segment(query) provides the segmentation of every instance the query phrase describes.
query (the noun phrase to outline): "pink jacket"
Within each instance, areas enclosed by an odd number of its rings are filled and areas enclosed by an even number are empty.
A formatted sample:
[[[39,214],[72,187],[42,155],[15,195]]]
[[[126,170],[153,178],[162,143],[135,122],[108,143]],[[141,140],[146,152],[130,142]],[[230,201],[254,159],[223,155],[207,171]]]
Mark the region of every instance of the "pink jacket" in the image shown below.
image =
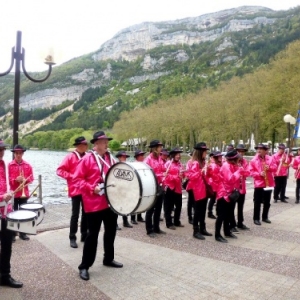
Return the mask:
[[[14,160],[8,164],[9,176],[9,180],[10,188],[13,192],[14,191],[20,186],[20,183],[16,181],[16,178],[22,174],[25,177],[26,181],[25,185],[24,190],[26,197],[29,197],[29,189],[27,184],[28,184],[32,183],[34,179],[33,175],[33,171],[31,165],[25,161],[24,160],[19,164]],[[23,190],[22,188],[21,190],[17,192],[13,197],[17,198],[21,197]]]
[[[263,158],[256,154],[252,160],[250,162],[250,175],[253,177],[254,181],[254,187],[257,188],[265,188],[266,186],[273,187],[274,187],[274,180],[273,173],[277,171],[277,167],[273,160],[272,156],[266,155],[264,161]],[[267,169],[267,175],[265,179],[262,175],[261,177],[261,172],[264,171],[264,165],[270,166],[269,167],[268,171]]]
[[[243,158],[241,162],[240,163],[242,167],[245,170],[241,173],[243,173],[241,180],[241,185],[239,191],[242,194],[246,194],[246,178],[250,176],[250,169],[249,164],[247,160]]]
[[[207,170],[207,176],[208,184],[210,184],[214,192],[215,192],[219,189],[218,188],[221,183],[220,177],[219,174],[221,166],[213,161],[212,161],[209,166]]]
[[[93,153],[87,153],[79,162],[73,177],[76,188],[80,189],[83,200],[84,211],[87,213],[100,211],[105,209],[109,207],[107,199],[105,194],[101,195],[93,193],[97,185],[105,182],[105,176],[109,169],[106,164],[100,161],[103,172],[99,169],[97,162]],[[111,167],[115,162],[110,153],[107,152],[105,155],[105,162]]]
[[[298,156],[294,158],[293,164],[292,166],[294,170],[295,168],[295,173],[294,175],[296,179],[300,179],[300,169],[298,172],[298,170],[300,163],[300,156]]]
[[[186,175],[189,180],[189,181],[186,188],[187,191],[192,190],[193,192],[195,201],[197,201],[202,200],[206,198],[206,189],[205,184],[203,178],[204,174],[203,174],[198,161],[189,160],[187,164]]]
[[[163,184],[164,179],[164,175],[165,169],[163,161],[161,157],[155,158],[151,152],[145,159],[144,162],[152,168],[157,178],[158,184]]]
[[[178,162],[174,161],[167,161],[165,165],[165,169],[166,169],[168,173],[167,174],[164,182],[166,186],[167,186],[176,193],[181,194],[182,194],[182,188],[180,174],[182,165],[181,164],[178,160]]]
[[[99,168],[93,153],[89,152],[80,160],[74,174],[74,181],[76,188],[80,190],[82,196],[84,211],[87,213],[99,211],[103,210],[109,207],[108,204],[107,199],[105,194],[101,195],[93,193],[97,185],[105,182],[105,176],[109,169],[106,164],[100,161],[101,167],[103,171],[99,170]],[[116,162],[108,151],[105,155],[105,161],[110,167]]]
[[[241,180],[241,178],[244,174],[244,169],[236,165],[229,163],[225,161],[220,169],[220,179],[222,183],[219,187],[217,191],[217,200],[224,198],[227,202],[231,202],[230,201],[228,197],[232,192],[235,188],[236,189],[240,190]]]
[[[7,190],[7,186],[5,170],[5,162],[2,160],[0,160],[0,202],[2,202],[4,201],[3,196],[8,192]],[[1,207],[0,210],[1,215],[5,218],[7,216],[3,213],[5,212],[5,207]],[[8,204],[7,213],[12,212],[12,205],[10,204]]]
[[[75,185],[73,178],[73,176],[78,165],[79,159],[80,161],[85,154],[84,153],[82,157],[81,158],[79,153],[74,151],[74,152],[68,154],[63,160],[57,169],[56,172],[57,175],[67,180],[68,189],[68,193],[69,197],[72,197],[81,194],[80,189],[78,189]]]
[[[275,173],[274,171],[274,176],[288,176],[288,172],[289,166],[292,160],[292,157],[290,156],[286,157],[286,154],[283,153],[281,154],[278,152],[272,156],[273,160],[277,167]],[[283,158],[284,158],[284,162],[281,163],[281,160]],[[280,162],[281,164],[281,166],[279,169]]]

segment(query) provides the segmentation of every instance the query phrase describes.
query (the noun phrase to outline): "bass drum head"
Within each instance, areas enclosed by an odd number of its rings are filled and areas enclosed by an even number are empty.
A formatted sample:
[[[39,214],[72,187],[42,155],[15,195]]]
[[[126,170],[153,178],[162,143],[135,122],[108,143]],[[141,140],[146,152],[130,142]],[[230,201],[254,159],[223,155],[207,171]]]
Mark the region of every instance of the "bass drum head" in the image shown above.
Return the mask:
[[[135,211],[139,204],[141,200],[141,186],[138,175],[135,171],[133,167],[128,164],[123,162],[119,162],[114,165],[110,168],[108,172],[105,180],[106,192],[107,199],[110,206],[117,214],[124,216],[128,215]]]

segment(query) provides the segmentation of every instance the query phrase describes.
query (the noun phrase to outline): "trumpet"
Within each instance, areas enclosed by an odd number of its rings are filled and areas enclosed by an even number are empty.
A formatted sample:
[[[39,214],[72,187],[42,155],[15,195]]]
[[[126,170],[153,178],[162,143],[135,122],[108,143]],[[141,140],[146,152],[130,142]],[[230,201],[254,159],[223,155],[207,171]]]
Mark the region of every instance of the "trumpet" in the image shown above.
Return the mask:
[[[22,193],[20,197],[22,198],[26,198],[26,196],[24,186],[26,182],[25,178],[24,177],[24,173],[22,169],[19,176],[22,176],[23,178],[23,182],[19,185],[22,185]]]
[[[273,190],[274,188],[269,186],[269,180],[267,174],[268,167],[267,166],[265,162],[264,160],[262,167],[262,171],[264,172],[264,176],[263,176],[264,178],[266,187],[263,189],[267,191],[268,190]]]
[[[276,176],[278,176],[282,166],[284,160],[284,164],[287,165],[288,165],[289,157],[289,148],[287,148],[284,153],[285,157],[283,155],[282,157],[280,161],[280,163],[278,167],[276,172]]]

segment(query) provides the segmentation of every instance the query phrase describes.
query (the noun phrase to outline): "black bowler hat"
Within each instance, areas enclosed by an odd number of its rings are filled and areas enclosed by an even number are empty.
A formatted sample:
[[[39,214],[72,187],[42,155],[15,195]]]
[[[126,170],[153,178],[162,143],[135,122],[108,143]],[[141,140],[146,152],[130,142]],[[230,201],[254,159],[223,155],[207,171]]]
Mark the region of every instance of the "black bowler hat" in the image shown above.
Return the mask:
[[[16,145],[15,145],[13,149],[10,151],[13,152],[20,151],[25,152],[26,150],[27,149],[22,146],[18,144]]]
[[[161,152],[161,155],[164,155],[169,156],[170,152],[165,148],[163,148]]]
[[[11,146],[9,145],[4,143],[4,142],[1,138],[0,140],[0,148],[6,148]]]
[[[147,147],[152,148],[159,146],[163,146],[163,144],[158,140],[153,140],[149,143],[151,144]]]
[[[86,137],[81,136],[75,139],[75,143],[72,145],[75,146],[82,144],[87,145],[88,143],[85,138]]]
[[[227,149],[226,147],[227,152],[234,150],[234,146],[231,144],[227,145]]]
[[[127,154],[126,151],[122,150],[120,151],[116,154],[116,156],[117,158],[121,156],[126,156],[127,158],[131,156]]]
[[[212,151],[212,156],[215,157],[223,156],[222,152],[218,151],[214,151],[213,153]]]
[[[136,157],[140,155],[144,155],[146,153],[142,151],[138,149],[138,150],[135,151],[134,157]]]
[[[270,149],[269,148],[268,146],[261,143],[258,144],[258,145],[254,147],[255,149],[256,150],[260,148],[266,150]]]
[[[104,131],[99,131],[95,133],[94,132],[93,138],[90,142],[93,144],[98,140],[102,139],[111,140],[113,139],[105,135]]]
[[[281,143],[278,145],[278,149],[284,149],[282,150],[286,149],[286,146],[282,143]]]
[[[184,152],[182,150],[176,147],[177,148],[173,148],[169,153],[170,155]]]
[[[244,146],[246,145],[243,144],[238,144],[236,148],[236,150],[245,151],[245,152],[249,150]]]
[[[226,159],[230,160],[238,158],[240,156],[236,150],[234,150],[236,149],[232,150],[226,153],[225,155]]]
[[[205,142],[199,142],[201,143],[197,143],[194,147],[195,150],[209,150],[209,148],[207,147]]]

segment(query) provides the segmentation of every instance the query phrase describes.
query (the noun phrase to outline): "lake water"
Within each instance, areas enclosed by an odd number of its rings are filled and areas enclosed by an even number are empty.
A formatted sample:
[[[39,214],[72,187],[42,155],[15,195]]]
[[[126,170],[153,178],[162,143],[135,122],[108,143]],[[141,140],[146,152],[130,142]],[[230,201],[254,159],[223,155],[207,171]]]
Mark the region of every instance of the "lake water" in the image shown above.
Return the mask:
[[[24,153],[23,159],[32,165],[35,180],[29,187],[30,193],[38,184],[38,175],[42,175],[42,183],[43,199],[43,203],[48,204],[56,204],[67,203],[71,200],[68,196],[66,180],[61,178],[56,175],[56,169],[68,152],[64,151],[41,151],[29,150]],[[11,161],[12,157],[12,152],[6,149],[4,159],[7,162]],[[32,199],[36,199],[34,196]]]

